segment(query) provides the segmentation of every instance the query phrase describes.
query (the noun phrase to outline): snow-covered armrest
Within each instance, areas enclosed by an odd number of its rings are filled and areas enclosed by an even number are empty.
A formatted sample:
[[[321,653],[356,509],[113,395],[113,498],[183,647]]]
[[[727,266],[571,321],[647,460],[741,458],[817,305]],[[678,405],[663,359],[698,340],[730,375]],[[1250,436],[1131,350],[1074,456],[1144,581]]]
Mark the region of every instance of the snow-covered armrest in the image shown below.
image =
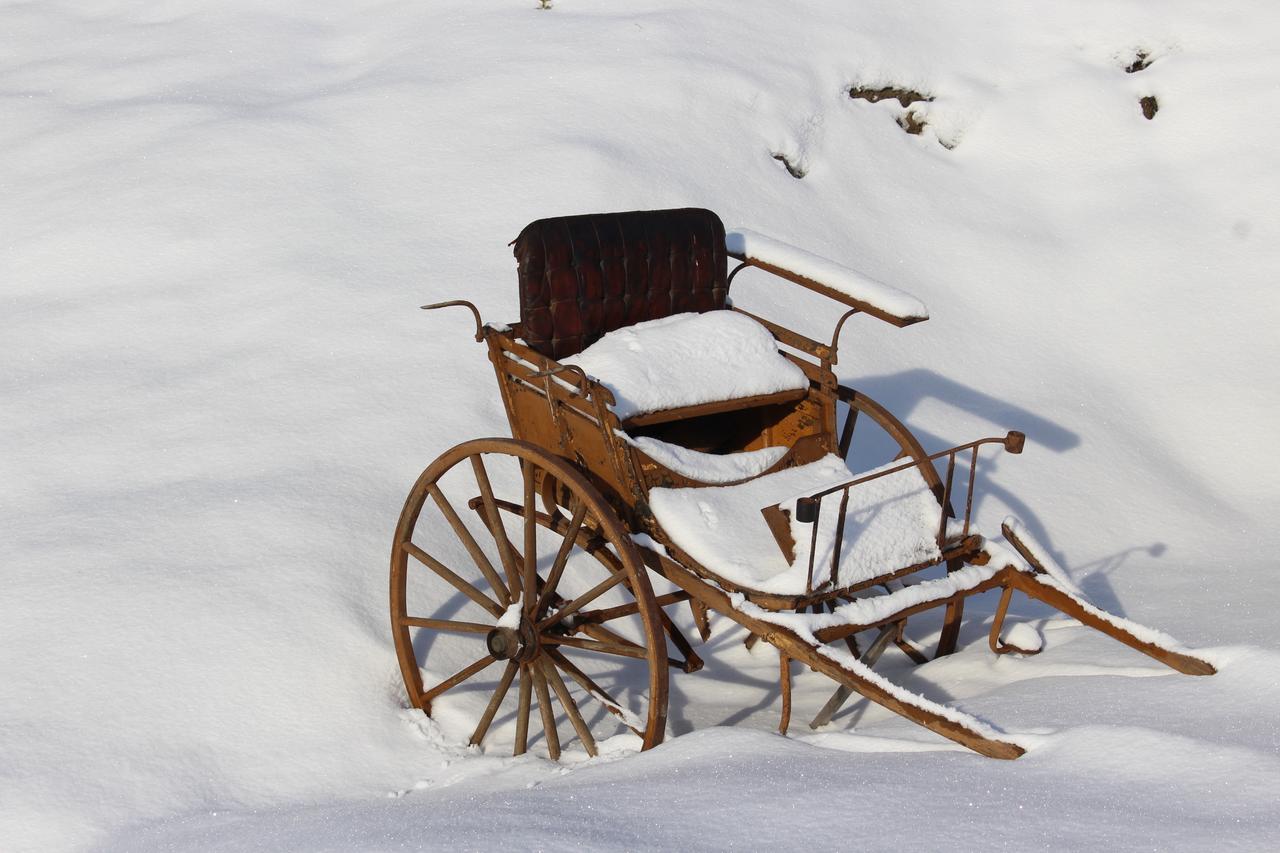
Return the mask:
[[[928,319],[928,311],[925,305],[914,296],[835,262],[780,241],[746,229],[726,231],[726,249],[729,255],[897,326],[904,326]]]

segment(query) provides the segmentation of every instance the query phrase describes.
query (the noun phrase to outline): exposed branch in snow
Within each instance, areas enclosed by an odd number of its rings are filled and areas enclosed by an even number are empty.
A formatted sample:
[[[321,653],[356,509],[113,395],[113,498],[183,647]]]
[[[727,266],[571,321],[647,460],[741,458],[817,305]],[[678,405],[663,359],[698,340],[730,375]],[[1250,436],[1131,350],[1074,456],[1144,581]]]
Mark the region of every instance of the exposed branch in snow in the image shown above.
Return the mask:
[[[848,94],[851,99],[864,100],[870,103],[877,103],[884,100],[896,100],[905,111],[895,118],[896,123],[909,135],[921,135],[928,123],[924,110],[911,108],[916,104],[932,102],[935,96],[912,89],[891,85],[878,88],[873,88],[858,85],[848,88]],[[939,138],[938,142],[948,149],[956,147],[954,141],[945,141]]]
[[[787,171],[793,178],[800,179],[804,178],[807,173],[807,169],[795,162],[786,154],[777,151],[771,153],[772,158],[783,164]]]
[[[1142,49],[1139,49],[1134,60],[1125,68],[1125,72],[1130,74],[1145,70],[1153,63],[1148,52]]]
[[[849,97],[853,99],[861,99],[873,103],[892,98],[897,100],[902,107],[906,108],[917,102],[927,102],[935,100],[932,95],[926,95],[914,90],[891,86],[875,89],[859,86],[853,86],[848,91]]]
[[[897,123],[903,128],[906,133],[913,135],[920,135],[927,123],[921,113],[914,110],[910,110],[897,119]]]

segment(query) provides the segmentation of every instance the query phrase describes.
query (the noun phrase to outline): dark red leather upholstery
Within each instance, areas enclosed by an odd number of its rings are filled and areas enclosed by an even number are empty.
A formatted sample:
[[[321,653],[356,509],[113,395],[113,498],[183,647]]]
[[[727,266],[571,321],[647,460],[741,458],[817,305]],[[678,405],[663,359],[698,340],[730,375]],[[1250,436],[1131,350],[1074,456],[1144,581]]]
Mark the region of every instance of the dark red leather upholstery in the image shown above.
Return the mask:
[[[583,215],[542,219],[527,225],[514,242],[519,271],[520,317],[526,342],[535,350],[557,359],[579,352],[609,331],[631,324],[685,312],[703,312],[725,307],[727,266],[724,227],[717,215],[709,210],[689,208],[666,210]]]

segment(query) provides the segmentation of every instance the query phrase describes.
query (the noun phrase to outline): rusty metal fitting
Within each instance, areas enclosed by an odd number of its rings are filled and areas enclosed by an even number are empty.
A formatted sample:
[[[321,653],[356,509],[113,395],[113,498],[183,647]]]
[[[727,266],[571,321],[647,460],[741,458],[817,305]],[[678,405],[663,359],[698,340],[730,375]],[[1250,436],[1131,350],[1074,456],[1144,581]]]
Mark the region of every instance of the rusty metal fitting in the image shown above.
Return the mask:
[[[798,499],[796,503],[795,518],[797,522],[809,524],[817,521],[819,499],[808,497],[803,497]]]
[[[1024,450],[1026,436],[1023,432],[1017,431],[1009,431],[1006,436],[1003,443],[1006,451],[1012,454],[1019,454]]]

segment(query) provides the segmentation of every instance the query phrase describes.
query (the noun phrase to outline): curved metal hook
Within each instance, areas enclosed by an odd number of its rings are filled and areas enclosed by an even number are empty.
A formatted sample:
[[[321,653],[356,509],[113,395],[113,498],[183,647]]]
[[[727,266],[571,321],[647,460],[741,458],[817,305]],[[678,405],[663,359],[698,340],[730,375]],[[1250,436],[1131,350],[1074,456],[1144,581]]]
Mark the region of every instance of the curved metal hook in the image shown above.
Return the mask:
[[[732,282],[735,276],[744,269],[752,265],[749,260],[743,260],[740,264],[731,271],[727,277],[726,284],[726,295],[731,288]]]
[[[475,305],[468,301],[464,300],[452,300],[448,301],[419,306],[424,310],[432,310],[441,308],[458,306],[468,308],[474,316],[476,326],[475,337],[476,342],[480,342],[484,340],[483,329],[483,324],[480,313]]]

